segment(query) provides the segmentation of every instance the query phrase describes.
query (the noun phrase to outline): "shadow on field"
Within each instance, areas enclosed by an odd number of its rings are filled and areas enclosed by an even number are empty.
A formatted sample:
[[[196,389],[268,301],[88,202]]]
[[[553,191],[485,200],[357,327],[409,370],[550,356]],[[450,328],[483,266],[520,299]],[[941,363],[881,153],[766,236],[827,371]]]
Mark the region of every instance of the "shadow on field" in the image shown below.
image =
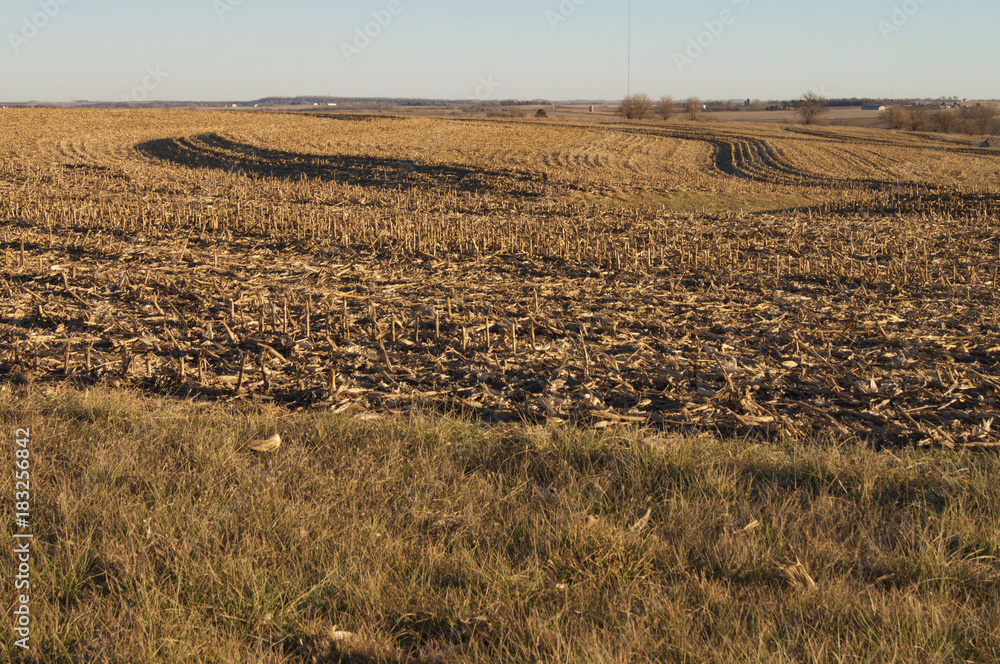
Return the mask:
[[[416,160],[371,156],[309,154],[261,148],[250,144],[236,142],[213,133],[189,137],[160,139],[139,143],[134,149],[143,156],[191,168],[207,168],[260,177],[296,180],[307,178],[360,186],[386,188],[453,188],[464,192],[481,193],[494,190],[509,195],[536,196],[544,193],[544,184],[527,172],[505,171],[489,171],[452,165],[428,164]]]

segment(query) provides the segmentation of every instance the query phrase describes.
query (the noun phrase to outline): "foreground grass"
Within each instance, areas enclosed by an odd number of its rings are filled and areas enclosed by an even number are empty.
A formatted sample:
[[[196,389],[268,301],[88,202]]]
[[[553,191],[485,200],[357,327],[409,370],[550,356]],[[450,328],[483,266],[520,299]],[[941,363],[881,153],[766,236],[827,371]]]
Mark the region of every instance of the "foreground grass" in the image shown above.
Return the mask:
[[[16,427],[31,427],[34,548],[31,651],[26,661],[308,662],[341,661],[994,662],[1000,660],[1000,462],[995,455],[751,443],[623,431],[601,434],[561,428],[490,428],[434,416],[367,422],[322,413],[290,414],[151,400],[119,392],[10,393],[0,393],[0,418],[9,449]],[[248,445],[277,431],[286,443],[274,454],[255,453]],[[17,658],[8,602],[0,660]],[[5,524],[12,523],[10,492],[2,504]],[[13,547],[9,526],[0,537],[7,552]],[[13,597],[9,575],[4,574],[6,597]]]

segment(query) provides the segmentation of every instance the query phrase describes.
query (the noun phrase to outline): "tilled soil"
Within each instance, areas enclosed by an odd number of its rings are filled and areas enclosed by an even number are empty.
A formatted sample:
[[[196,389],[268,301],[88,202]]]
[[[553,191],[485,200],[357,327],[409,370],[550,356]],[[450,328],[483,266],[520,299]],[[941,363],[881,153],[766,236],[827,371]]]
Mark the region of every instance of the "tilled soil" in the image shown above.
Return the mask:
[[[631,423],[741,435],[858,438],[881,444],[995,445],[1000,439],[991,426],[998,412],[1000,340],[993,283],[900,284],[858,276],[854,281],[811,278],[773,262],[774,272],[742,272],[716,260],[697,268],[690,264],[638,265],[607,269],[588,263],[507,255],[400,256],[314,243],[277,246],[249,238],[220,241],[196,236],[137,237],[127,240],[96,234],[56,238],[42,229],[24,227],[15,243],[8,234],[2,280],[0,372],[14,379],[108,381],[162,393],[218,399],[259,399],[359,413],[398,412],[417,407],[465,413],[490,421],[570,421],[600,428]],[[745,220],[730,230],[745,234],[753,223]]]
[[[487,421],[565,421],[601,428],[631,424],[765,438],[861,439],[876,445],[995,446],[1000,381],[997,288],[1000,263],[1000,194],[983,182],[996,181],[996,156],[910,134],[687,123],[662,125],[562,125],[226,114],[4,111],[18,131],[0,151],[0,381],[108,382],[192,398],[258,400],[372,416],[421,408],[466,414]],[[685,191],[727,213],[672,213],[662,202]],[[793,210],[744,213],[739,200],[778,201],[788,196],[809,202]]]

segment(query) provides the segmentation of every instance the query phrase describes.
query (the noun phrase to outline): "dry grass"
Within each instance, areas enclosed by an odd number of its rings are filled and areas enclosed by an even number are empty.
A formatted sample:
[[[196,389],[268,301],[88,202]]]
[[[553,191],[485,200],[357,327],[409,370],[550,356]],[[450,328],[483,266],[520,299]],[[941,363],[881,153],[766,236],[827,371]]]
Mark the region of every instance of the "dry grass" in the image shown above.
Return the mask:
[[[212,407],[101,390],[5,391],[0,396],[0,427],[31,427],[34,470],[34,660],[47,662],[226,661],[257,662],[367,661],[994,662],[1000,655],[1000,562],[998,462],[996,455],[918,451],[876,453],[864,447],[769,444],[656,434],[639,429],[597,434],[559,427],[490,427],[418,414],[366,423],[327,413]],[[249,449],[253,441],[275,433],[284,440],[280,451],[262,454]],[[9,620],[4,620],[1,658],[13,657]]]

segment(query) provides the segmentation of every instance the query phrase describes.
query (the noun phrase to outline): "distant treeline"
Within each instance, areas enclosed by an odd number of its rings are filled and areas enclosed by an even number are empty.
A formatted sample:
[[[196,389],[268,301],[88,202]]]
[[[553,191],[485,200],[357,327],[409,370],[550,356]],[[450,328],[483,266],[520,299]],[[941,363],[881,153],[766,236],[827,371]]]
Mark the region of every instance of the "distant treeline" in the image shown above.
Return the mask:
[[[285,106],[325,106],[333,104],[349,108],[364,110],[386,110],[396,107],[435,107],[442,106],[484,108],[527,106],[550,106],[552,102],[546,99],[507,99],[499,100],[355,97],[310,96],[280,97],[275,96],[248,101],[151,101],[137,102],[76,100],[69,102],[0,102],[0,105],[9,107],[146,108],[266,107]],[[787,110],[796,108],[802,100],[711,100],[704,103],[706,111],[731,111],[749,108],[753,110]],[[870,98],[842,98],[827,100],[830,108],[873,106],[909,105],[931,100],[894,100]],[[575,100],[561,103],[580,104],[618,104],[604,100]],[[957,97],[942,97],[932,101],[943,103],[958,102]]]
[[[476,99],[458,99],[454,100],[413,98],[348,97],[311,96],[299,96],[295,97],[269,97],[248,101],[152,101],[134,102],[75,100],[70,102],[0,102],[0,105],[9,107],[88,108],[162,108],[251,107],[300,106],[326,106],[332,104],[339,106],[373,108],[456,106],[473,106],[482,105],[483,101]],[[503,106],[525,106],[550,105],[550,101],[542,99],[527,100],[513,99],[505,99],[500,101],[492,102]]]

